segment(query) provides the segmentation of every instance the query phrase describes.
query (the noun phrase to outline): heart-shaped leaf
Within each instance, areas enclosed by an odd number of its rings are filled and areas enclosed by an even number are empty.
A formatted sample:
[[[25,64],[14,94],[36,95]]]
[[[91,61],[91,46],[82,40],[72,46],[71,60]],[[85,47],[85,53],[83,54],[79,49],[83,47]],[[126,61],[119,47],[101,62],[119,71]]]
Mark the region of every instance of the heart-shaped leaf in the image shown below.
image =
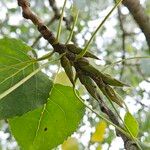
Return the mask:
[[[16,117],[12,119],[9,120],[10,127],[13,134],[21,148],[25,150],[46,150],[51,149],[62,143],[69,136],[76,130],[83,116],[84,112],[84,106],[78,99],[75,95],[72,88],[70,87],[58,84],[55,84],[50,94],[50,96],[47,103],[41,108],[39,108],[24,115],[20,117]]]

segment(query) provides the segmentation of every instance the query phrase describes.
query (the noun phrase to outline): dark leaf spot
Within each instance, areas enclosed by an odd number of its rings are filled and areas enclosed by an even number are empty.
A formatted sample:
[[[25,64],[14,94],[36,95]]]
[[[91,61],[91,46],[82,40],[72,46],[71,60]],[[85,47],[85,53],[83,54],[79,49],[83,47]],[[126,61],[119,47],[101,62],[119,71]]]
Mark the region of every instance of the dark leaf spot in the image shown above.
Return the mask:
[[[44,131],[47,131],[48,128],[46,127],[45,126]]]

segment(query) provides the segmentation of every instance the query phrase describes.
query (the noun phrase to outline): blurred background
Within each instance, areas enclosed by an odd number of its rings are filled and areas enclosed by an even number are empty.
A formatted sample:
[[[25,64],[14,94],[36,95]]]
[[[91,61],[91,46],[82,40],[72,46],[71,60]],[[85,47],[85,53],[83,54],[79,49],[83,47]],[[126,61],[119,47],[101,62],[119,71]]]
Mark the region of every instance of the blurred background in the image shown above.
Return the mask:
[[[97,56],[100,60],[89,59],[92,65],[93,65],[100,70],[104,70],[105,66],[117,61],[131,57],[142,56],[149,56],[149,51],[144,34],[141,31],[130,14],[127,8],[122,5],[117,9],[113,13],[101,29],[90,46],[89,50]],[[142,59],[138,58],[138,59],[127,60],[118,64],[110,66],[104,71],[107,73],[131,85],[131,87],[121,89],[117,88],[118,93],[121,95],[128,106],[130,111],[138,121],[140,127],[139,140],[147,145],[150,145],[150,69],[150,59]],[[90,38],[93,32],[115,3],[115,1],[111,0],[68,0],[65,11],[62,27],[61,37],[60,39],[63,44],[67,39],[76,13],[79,9],[79,17],[76,25],[74,31],[72,42],[77,44],[79,47],[83,48],[85,44]],[[60,146],[54,149],[71,150],[123,150],[124,148],[122,138],[116,137],[114,127],[101,120],[88,110],[87,109],[85,115],[77,131],[66,141]],[[0,38],[5,36],[20,39],[32,47],[36,51],[37,57],[40,57],[52,50],[52,48],[47,41],[40,37],[40,35],[35,26],[30,21],[26,20],[22,17],[21,10],[17,4],[17,0],[0,0]],[[56,35],[58,23],[60,16],[60,11],[64,1],[62,0],[31,0],[31,9],[47,24],[51,31]],[[11,134],[6,120],[0,121],[0,150],[18,150],[19,148]],[[96,102],[89,96],[87,92],[79,82],[77,82],[80,93],[83,99],[85,99],[87,104],[92,105],[94,109],[99,111],[99,108]],[[59,63],[54,63],[43,70],[52,80],[57,72]],[[69,86],[70,84],[62,68],[60,71],[55,81]],[[140,0],[141,5],[144,7],[146,14],[150,16],[150,0]],[[124,109],[117,108],[122,118],[125,113]],[[53,57],[57,57],[56,53]]]

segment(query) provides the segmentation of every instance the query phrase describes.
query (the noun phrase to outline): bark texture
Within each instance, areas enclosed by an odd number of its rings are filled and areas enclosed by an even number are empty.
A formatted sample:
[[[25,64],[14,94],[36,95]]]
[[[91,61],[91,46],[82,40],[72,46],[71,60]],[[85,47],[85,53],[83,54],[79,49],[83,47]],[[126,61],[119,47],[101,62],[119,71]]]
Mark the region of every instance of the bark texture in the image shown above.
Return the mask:
[[[147,41],[147,43],[149,47],[150,50],[150,17],[145,13],[144,9],[141,5],[139,0],[124,0],[123,3],[128,9],[132,15],[134,19],[144,34]]]

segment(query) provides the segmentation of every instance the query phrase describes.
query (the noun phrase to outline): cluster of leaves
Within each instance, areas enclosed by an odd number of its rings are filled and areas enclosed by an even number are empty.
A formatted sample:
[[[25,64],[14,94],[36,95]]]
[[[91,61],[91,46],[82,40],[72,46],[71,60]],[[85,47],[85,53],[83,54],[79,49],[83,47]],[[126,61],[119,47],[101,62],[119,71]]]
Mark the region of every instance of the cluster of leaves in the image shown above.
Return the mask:
[[[8,91],[8,94],[11,88],[16,86],[16,84],[29,75],[35,70],[38,65],[36,61],[28,55],[28,51],[32,51],[31,47],[27,46],[19,40],[5,38],[0,40],[0,47],[3,54],[0,58],[0,68],[1,72],[0,81],[0,99],[1,97],[0,106],[0,119],[9,119],[10,128],[13,134],[17,140],[20,146],[24,149],[45,149],[52,148],[63,142],[66,138],[74,132],[78,125],[84,113],[84,107],[82,103],[77,99],[71,87],[64,86],[59,84],[56,84],[49,80],[48,76],[41,72],[36,74],[23,84],[17,88],[14,88],[13,92],[9,94],[3,95],[4,91]]]

